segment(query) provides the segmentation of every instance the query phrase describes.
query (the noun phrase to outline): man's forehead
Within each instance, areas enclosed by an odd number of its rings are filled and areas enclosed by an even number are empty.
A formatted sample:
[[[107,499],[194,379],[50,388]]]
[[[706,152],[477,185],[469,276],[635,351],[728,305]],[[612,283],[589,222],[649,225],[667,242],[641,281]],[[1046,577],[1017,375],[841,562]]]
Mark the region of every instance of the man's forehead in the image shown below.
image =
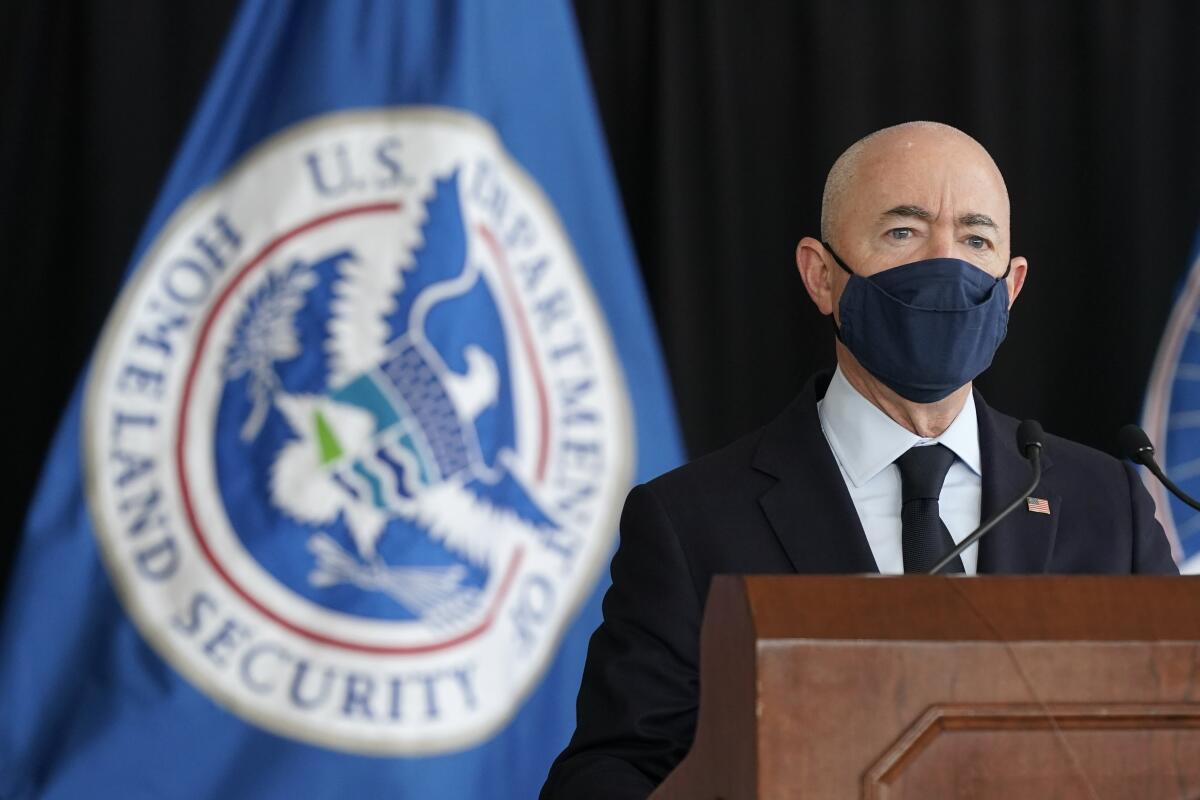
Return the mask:
[[[997,170],[985,164],[948,159],[941,161],[922,159],[874,159],[869,163],[863,163],[847,188],[851,200],[848,207],[860,222],[883,222],[890,218],[906,218],[932,221],[948,218],[962,224],[980,224],[996,228],[1007,227],[1009,212],[1007,192]]]
[[[1007,192],[1002,176],[988,154],[974,142],[939,137],[924,141],[905,140],[879,143],[865,152],[851,181],[851,192],[874,199],[872,204],[882,211],[896,207],[918,207],[938,213],[947,201],[956,207],[944,210],[957,214],[971,212],[985,214],[995,219],[1006,214],[1008,206]]]
[[[827,178],[822,200],[822,232],[830,234],[843,224],[872,225],[895,209],[922,209],[929,214],[907,214],[911,218],[964,220],[970,224],[982,222],[985,216],[997,230],[1008,229],[1010,213],[1007,189],[1000,171],[983,146],[963,132],[941,123],[913,122],[880,130],[856,142],[836,160]]]

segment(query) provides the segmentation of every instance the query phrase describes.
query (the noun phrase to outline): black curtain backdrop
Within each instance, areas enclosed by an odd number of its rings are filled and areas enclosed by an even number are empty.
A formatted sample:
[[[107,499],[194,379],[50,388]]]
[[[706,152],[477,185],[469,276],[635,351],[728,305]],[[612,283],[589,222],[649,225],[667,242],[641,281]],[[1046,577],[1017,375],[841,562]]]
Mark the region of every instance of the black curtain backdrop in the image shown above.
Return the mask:
[[[965,129],[989,148],[1007,178],[1013,202],[1015,252],[1031,259],[1029,279],[996,362],[979,383],[990,403],[1017,416],[1039,418],[1048,430],[1109,450],[1116,427],[1137,418],[1153,355],[1200,220],[1200,4],[1192,2],[1049,2],[1042,0],[935,2],[664,0],[575,0],[576,13],[621,192],[665,352],[689,452],[697,456],[772,418],[814,369],[833,364],[829,324],[812,309],[793,266],[793,250],[800,236],[817,233],[822,183],[832,161],[852,141],[877,128],[909,119],[936,119]],[[7,424],[12,491],[4,507],[0,565],[9,564],[49,440],[115,296],[129,256],[233,16],[235,0],[95,0],[4,3],[0,123],[0,251],[6,260],[8,393],[17,405]]]

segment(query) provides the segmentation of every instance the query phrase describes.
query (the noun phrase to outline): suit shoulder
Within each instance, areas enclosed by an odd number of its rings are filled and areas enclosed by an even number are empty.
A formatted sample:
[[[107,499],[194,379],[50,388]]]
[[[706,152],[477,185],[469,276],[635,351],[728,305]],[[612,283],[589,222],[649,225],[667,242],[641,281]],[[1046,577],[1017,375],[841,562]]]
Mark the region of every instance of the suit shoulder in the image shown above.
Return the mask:
[[[1058,469],[1083,477],[1116,479],[1123,482],[1125,478],[1122,462],[1107,452],[1055,434],[1046,433],[1044,439],[1044,452],[1049,461]],[[1011,440],[1015,435],[1019,420],[1005,414],[993,411],[997,424],[1004,436]]]
[[[752,463],[755,452],[767,426],[763,426],[716,450],[692,460],[649,481],[647,485],[657,496],[673,505],[681,501],[685,502],[698,498],[725,495],[736,491],[749,483],[757,487],[762,484],[753,477],[758,474],[753,470]]]

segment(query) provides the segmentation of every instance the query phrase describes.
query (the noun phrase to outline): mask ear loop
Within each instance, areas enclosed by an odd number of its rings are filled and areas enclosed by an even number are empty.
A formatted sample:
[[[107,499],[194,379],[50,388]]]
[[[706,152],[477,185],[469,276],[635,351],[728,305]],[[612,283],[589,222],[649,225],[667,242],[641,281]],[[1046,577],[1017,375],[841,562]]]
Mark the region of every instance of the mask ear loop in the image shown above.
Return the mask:
[[[827,242],[822,241],[822,245],[833,257],[836,263],[850,276],[854,277],[855,273],[850,269]],[[836,339],[845,344],[841,334],[840,329],[834,315],[831,313],[829,317],[834,333]]]
[[[822,241],[823,246],[833,257],[836,263],[849,275],[855,275],[854,271],[850,269],[837,253],[834,250],[828,242]]]

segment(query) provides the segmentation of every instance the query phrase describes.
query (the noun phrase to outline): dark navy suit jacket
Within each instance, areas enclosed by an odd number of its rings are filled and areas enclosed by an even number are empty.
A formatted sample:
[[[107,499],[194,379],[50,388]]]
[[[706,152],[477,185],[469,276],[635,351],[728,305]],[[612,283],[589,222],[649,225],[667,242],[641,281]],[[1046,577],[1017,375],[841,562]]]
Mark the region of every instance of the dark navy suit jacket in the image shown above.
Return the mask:
[[[699,637],[701,618],[711,578],[721,573],[869,573],[878,571],[853,503],[819,424],[816,405],[831,377],[827,372],[811,379],[798,398],[772,423],[725,448],[633,489],[622,514],[620,544],[611,565],[612,585],[603,602],[604,620],[591,639],[577,705],[577,730],[552,768],[541,798],[644,798],[685,755],[693,738],[698,702]],[[1049,516],[1019,507],[979,542],[978,573],[1178,573],[1164,532],[1155,519],[1152,501],[1132,467],[1094,449],[1054,436],[1045,437],[1042,479],[1034,495],[1049,500]],[[1030,468],[1014,442],[1017,420],[990,409],[976,392],[982,469],[981,519],[985,519],[1018,496],[1030,478]]]

